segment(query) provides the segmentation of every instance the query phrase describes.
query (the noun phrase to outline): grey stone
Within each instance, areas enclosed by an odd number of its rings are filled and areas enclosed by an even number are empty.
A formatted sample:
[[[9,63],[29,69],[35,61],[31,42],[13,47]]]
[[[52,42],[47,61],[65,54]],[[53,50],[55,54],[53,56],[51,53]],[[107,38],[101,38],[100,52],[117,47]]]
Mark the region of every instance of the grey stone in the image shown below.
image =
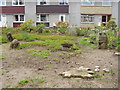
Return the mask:
[[[19,45],[20,44],[18,40],[16,39],[15,39],[11,42],[10,47],[10,48],[14,49],[12,48],[17,48]]]
[[[8,40],[8,41],[12,42],[13,40],[12,34],[9,32],[6,34],[6,36]]]

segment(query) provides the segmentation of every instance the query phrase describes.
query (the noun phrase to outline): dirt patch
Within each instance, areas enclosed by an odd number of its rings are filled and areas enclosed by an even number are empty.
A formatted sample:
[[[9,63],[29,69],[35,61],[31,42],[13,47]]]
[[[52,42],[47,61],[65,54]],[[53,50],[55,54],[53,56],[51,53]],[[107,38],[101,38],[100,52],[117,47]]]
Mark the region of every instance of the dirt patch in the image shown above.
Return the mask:
[[[8,47],[9,44],[3,44],[3,56],[5,56],[5,59],[2,60],[3,68],[3,85],[2,85],[4,88],[9,87],[15,87],[21,79],[22,80],[29,78],[43,78],[45,81],[43,83],[37,84],[32,84],[32,85],[28,83],[29,84],[22,86],[24,87],[28,87],[43,88],[47,87],[52,88],[117,88],[118,86],[118,81],[117,83],[118,77],[118,57],[113,55],[113,52],[115,51],[106,50],[102,50],[87,48],[83,48],[83,53],[81,54],[76,54],[69,52],[62,51],[52,52],[48,59],[39,58],[41,57],[34,55],[32,55],[26,51],[32,49],[43,50],[47,48],[43,47],[37,47],[39,46],[24,49],[20,50],[11,49],[11,51]],[[99,74],[103,77],[101,78],[96,78],[93,80],[87,80],[79,78],[64,78],[58,75],[61,72],[68,70],[72,68],[77,68],[79,67],[82,66],[90,68],[94,70],[95,66],[100,66],[101,70],[98,74]],[[103,76],[102,69],[107,68],[113,71],[110,73],[104,73],[104,75]]]

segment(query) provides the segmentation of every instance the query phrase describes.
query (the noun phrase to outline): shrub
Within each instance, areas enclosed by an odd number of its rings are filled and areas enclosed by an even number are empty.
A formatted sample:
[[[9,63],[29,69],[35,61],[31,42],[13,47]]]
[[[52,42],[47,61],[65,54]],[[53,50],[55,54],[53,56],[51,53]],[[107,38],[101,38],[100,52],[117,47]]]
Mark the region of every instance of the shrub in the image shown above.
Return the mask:
[[[90,34],[90,30],[86,28],[76,28],[77,37],[78,36],[89,36]]]
[[[43,32],[45,29],[45,25],[43,24],[39,24],[35,27],[37,28],[37,32],[39,33],[43,33]]]
[[[58,22],[56,23],[57,29],[57,31],[62,34],[64,34],[68,31],[67,27],[68,29],[68,22]]]
[[[117,26],[115,21],[110,21],[108,22],[106,27],[109,29],[115,30]]]
[[[34,23],[35,22],[31,19],[27,21],[21,24],[20,23],[20,27],[23,31],[27,31],[30,32],[35,29],[35,26],[33,25]]]

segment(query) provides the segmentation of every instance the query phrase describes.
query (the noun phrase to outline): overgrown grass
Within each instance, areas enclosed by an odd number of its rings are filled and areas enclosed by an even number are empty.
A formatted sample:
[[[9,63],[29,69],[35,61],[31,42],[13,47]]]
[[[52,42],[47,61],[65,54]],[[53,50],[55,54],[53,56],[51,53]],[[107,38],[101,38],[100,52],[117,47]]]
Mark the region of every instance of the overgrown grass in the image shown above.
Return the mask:
[[[95,44],[90,43],[90,38],[84,37],[83,37],[79,39],[79,43],[84,46],[88,46],[94,49],[98,48],[99,47]]]
[[[43,83],[45,80],[41,78],[31,78],[33,79],[29,78],[31,79],[27,79],[19,81],[18,84],[19,85],[23,86],[26,85],[26,84],[32,82],[30,83],[35,83],[35,82],[39,83]]]
[[[44,66],[44,68],[49,69],[53,67],[52,65],[48,65]]]
[[[34,41],[25,43],[21,43],[18,48],[18,49],[22,49],[27,47],[36,46],[45,46],[51,50],[52,51],[60,50],[61,48],[61,44],[67,42],[74,44],[72,48],[73,49],[77,50],[80,48],[76,46],[74,42],[75,41],[68,40],[64,40],[60,39],[54,40],[50,39],[52,40],[47,39],[49,40],[41,41]]]
[[[51,51],[49,50],[38,50],[32,49],[27,51],[32,53],[32,55],[36,55],[41,57],[42,58],[48,58],[48,57],[51,53]]]
[[[0,60],[1,60],[5,59],[5,56],[0,56]]]

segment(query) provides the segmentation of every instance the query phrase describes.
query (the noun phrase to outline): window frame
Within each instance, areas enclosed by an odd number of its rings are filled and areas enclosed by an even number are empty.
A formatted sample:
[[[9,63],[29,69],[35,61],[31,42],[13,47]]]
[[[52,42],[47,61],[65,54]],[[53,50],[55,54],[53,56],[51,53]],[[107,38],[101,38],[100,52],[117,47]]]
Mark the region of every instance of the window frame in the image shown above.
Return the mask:
[[[23,14],[15,14],[14,17],[14,22],[25,22],[25,15]],[[24,15],[24,21],[20,21],[20,15]],[[18,21],[15,20],[15,15],[18,15]]]
[[[95,1],[85,0],[81,0],[81,6],[94,6],[95,5]],[[93,3],[91,5],[83,4],[83,2],[88,2]]]
[[[1,2],[0,1],[0,6],[6,6],[6,0],[2,0],[0,0]],[[3,1],[4,1],[5,5],[2,4]]]
[[[37,22],[49,22],[49,14],[37,14]],[[41,15],[46,15],[47,21],[41,21]]]
[[[94,17],[95,19],[94,15],[81,15],[81,23],[94,23]],[[87,17],[91,18],[89,17],[93,18],[92,22],[87,21],[87,22],[82,21],[82,17],[86,17],[89,18]]]
[[[103,2],[102,0],[102,6],[112,6],[112,2],[110,0],[106,0],[107,1],[105,2],[105,0]],[[104,4],[106,3],[107,2],[111,4],[108,5]]]
[[[59,0],[59,5],[65,5],[69,5],[69,0]],[[62,4],[62,3],[63,3],[64,4]]]
[[[46,3],[47,4],[40,4],[40,1],[43,1],[41,0],[37,0],[37,5],[49,5],[49,0],[44,0]]]
[[[24,5],[23,3],[23,5],[21,5],[19,3],[20,0],[16,0],[18,1],[18,5],[15,5],[13,4],[14,0],[12,0],[12,6],[25,6],[25,1],[26,0],[23,0]]]

